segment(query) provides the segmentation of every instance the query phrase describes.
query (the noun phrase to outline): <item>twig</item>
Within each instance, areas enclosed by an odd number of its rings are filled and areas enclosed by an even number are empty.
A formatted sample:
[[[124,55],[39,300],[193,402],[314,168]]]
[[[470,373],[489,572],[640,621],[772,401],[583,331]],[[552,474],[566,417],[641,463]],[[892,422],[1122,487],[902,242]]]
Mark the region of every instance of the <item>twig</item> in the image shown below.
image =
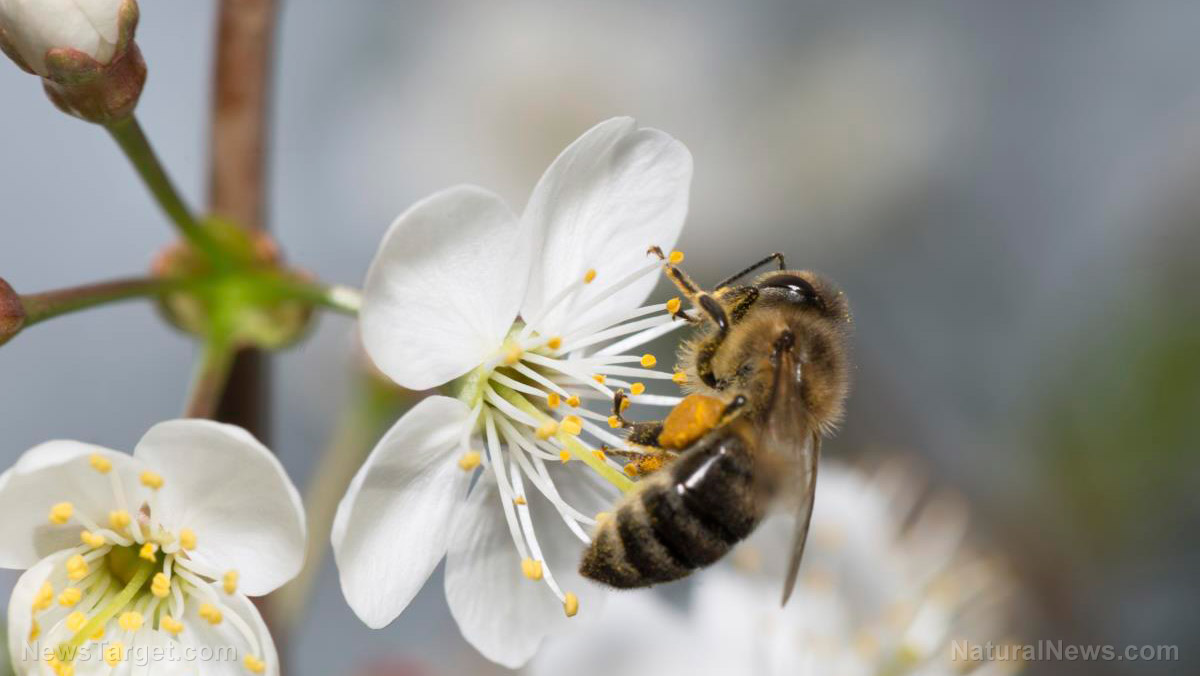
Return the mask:
[[[265,208],[266,118],[276,10],[276,0],[221,0],[219,7],[211,134],[210,208],[213,213],[247,229],[264,229],[266,222]],[[226,392],[218,411],[218,419],[242,426],[268,444],[269,418],[269,398],[267,364],[258,351],[246,350],[238,355]]]

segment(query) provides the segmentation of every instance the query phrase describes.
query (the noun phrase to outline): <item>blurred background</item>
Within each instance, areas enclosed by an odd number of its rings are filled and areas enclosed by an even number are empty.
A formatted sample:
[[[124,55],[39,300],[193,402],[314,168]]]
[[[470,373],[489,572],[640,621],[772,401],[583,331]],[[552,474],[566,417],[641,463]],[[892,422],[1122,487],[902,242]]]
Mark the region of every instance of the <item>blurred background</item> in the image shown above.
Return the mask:
[[[709,284],[775,250],[842,283],[856,311],[856,385],[842,432],[826,446],[828,456],[904,455],[936,485],[963,493],[972,505],[974,534],[1008,557],[1033,603],[1021,637],[1081,643],[1180,644],[1180,663],[1032,663],[1032,674],[1190,673],[1200,667],[1200,542],[1200,156],[1200,5],[1189,2],[839,2],[832,0],[499,3],[286,1],[280,28],[271,155],[271,226],[289,258],[326,280],[357,286],[390,220],[414,200],[456,182],[487,185],[518,207],[556,153],[596,121],[627,114],[682,139],[696,157],[691,214],[681,243],[691,274]],[[6,63],[0,69],[0,275],[23,293],[141,272],[173,234],[105,133],[55,112],[35,80]],[[151,424],[180,414],[193,349],[143,302],[90,311],[34,327],[0,350],[0,465],[47,438],[66,436],[129,449]],[[314,604],[291,643],[294,674],[353,673],[346,663],[395,665],[395,673],[495,673],[460,639],[436,579],[393,626],[373,633],[344,604],[331,563],[318,576]],[[204,192],[213,2],[144,2],[138,38],[151,72],[138,114],[179,185],[199,205]],[[336,423],[356,354],[351,322],[329,315],[308,341],[276,358],[273,446],[299,485],[308,481]]]

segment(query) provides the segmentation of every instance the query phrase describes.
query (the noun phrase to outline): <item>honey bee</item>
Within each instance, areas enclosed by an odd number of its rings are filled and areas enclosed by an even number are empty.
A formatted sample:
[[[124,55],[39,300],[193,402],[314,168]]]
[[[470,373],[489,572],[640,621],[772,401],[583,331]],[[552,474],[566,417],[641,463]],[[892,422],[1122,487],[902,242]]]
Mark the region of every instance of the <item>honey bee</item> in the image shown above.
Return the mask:
[[[712,292],[704,291],[670,259],[665,272],[697,311],[692,315],[675,308],[676,317],[696,324],[697,333],[680,348],[679,371],[685,375],[688,394],[662,421],[631,423],[620,416],[628,401],[618,391],[613,404],[616,422],[628,430],[630,468],[648,475],[617,505],[612,516],[600,521],[579,568],[583,576],[616,588],[636,588],[679,579],[718,560],[754,530],[776,498],[795,500],[796,523],[783,594],[785,605],[795,584],[811,517],[822,436],[831,433],[841,419],[849,384],[848,342],[851,319],[845,295],[825,279],[809,271],[786,270],[783,254],[776,253],[718,284]],[[734,284],[772,261],[779,267],[743,285]],[[664,257],[654,246],[649,253]]]

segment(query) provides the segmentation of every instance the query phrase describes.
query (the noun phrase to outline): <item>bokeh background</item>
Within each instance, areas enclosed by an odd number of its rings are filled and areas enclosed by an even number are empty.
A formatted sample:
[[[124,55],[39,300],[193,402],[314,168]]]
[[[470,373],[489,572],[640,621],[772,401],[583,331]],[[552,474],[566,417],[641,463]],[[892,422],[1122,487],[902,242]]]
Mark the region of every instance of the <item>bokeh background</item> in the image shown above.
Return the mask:
[[[825,447],[835,457],[905,454],[936,484],[968,496],[977,533],[1009,558],[1034,603],[1021,635],[1076,643],[1179,644],[1181,663],[1050,663],[1029,665],[1032,674],[1191,673],[1200,666],[1200,545],[1200,100],[1200,6],[1192,2],[1033,1],[841,2],[831,0],[499,3],[286,1],[280,30],[271,154],[271,225],[289,257],[329,281],[358,285],[387,225],[405,206],[431,191],[462,181],[487,185],[518,206],[559,149],[597,121],[622,113],[668,131],[690,146],[696,165],[691,214],[681,243],[692,275],[710,283],[776,249],[840,281],[856,308],[857,383],[843,432]],[[173,235],[110,140],[95,128],[56,113],[32,79],[6,63],[0,71],[0,274],[21,292],[40,291],[143,271]],[[193,348],[142,302],[75,315],[33,328],[0,350],[0,464],[51,437],[77,438],[128,449],[153,422],[179,415]],[[143,2],[139,40],[151,70],[139,117],[186,195],[203,202],[214,2]],[[448,673],[492,673],[459,638],[436,579],[394,625],[376,633],[363,628],[344,604],[331,564],[318,576],[314,602],[291,643],[294,675],[351,673],[351,664],[385,663]],[[298,484],[309,482],[350,386],[346,368],[357,360],[351,322],[327,316],[308,341],[276,359],[273,445]]]

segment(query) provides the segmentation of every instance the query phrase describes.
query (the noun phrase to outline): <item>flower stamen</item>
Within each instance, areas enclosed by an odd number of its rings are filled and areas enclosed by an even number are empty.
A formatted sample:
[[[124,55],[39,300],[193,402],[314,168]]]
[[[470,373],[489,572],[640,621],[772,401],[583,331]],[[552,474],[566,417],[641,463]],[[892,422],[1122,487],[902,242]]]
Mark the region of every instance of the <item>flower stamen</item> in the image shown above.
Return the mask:
[[[50,522],[56,525],[64,525],[70,520],[74,512],[73,504],[69,502],[60,502],[51,507],[48,518]]]

